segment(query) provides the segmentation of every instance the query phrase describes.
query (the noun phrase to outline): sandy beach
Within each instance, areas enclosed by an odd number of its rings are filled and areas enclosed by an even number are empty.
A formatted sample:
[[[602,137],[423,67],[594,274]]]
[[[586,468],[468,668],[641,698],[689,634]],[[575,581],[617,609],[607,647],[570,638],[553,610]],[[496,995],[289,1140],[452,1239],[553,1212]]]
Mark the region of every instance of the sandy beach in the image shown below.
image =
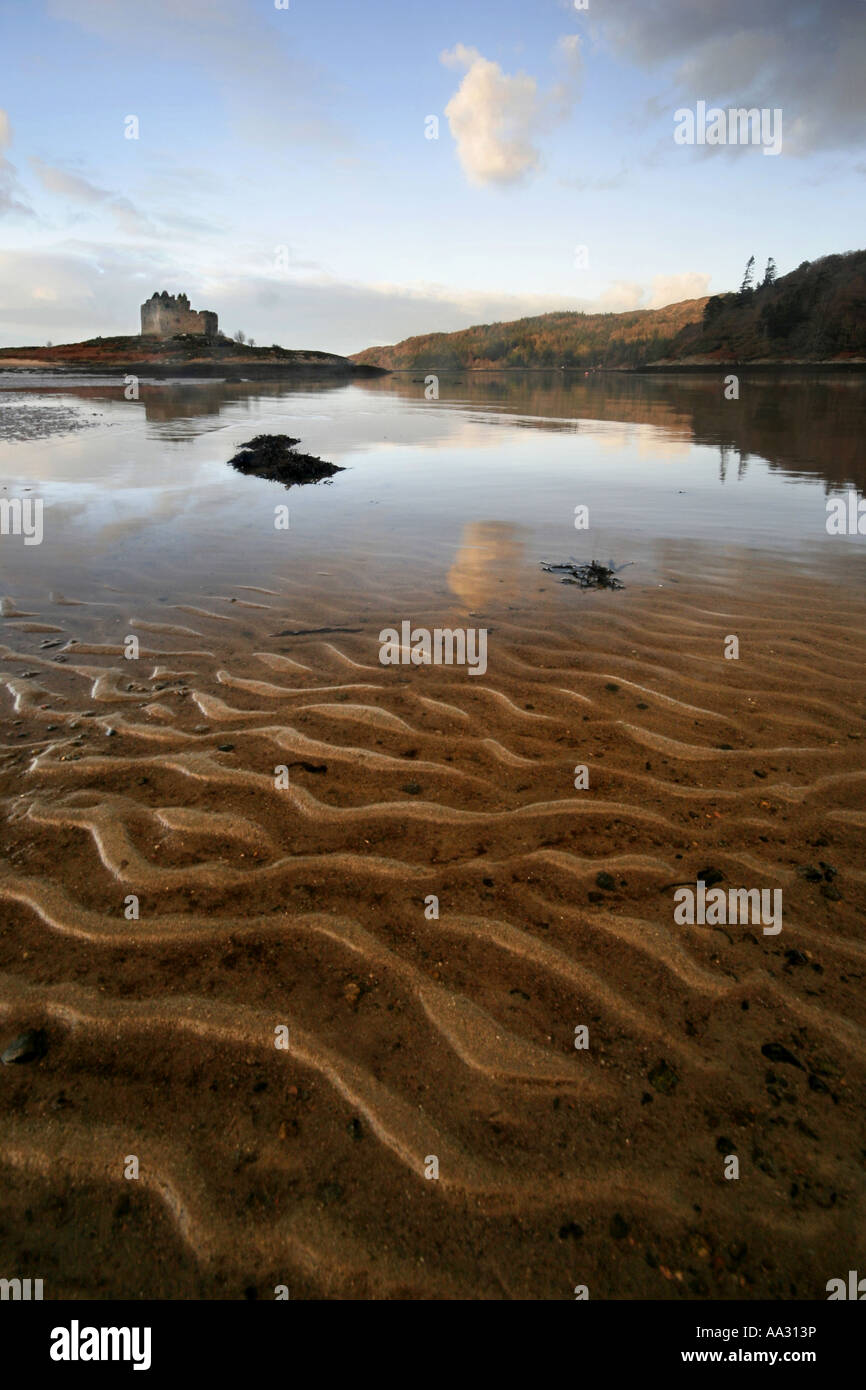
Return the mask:
[[[44,1029],[45,1056],[0,1075],[3,1267],[39,1269],[57,1298],[271,1298],[284,1285],[292,1298],[573,1299],[576,1285],[601,1299],[822,1298],[827,1278],[847,1271],[863,1222],[864,953],[861,910],[866,639],[863,595],[829,571],[818,579],[777,558],[720,554],[697,572],[684,550],[671,547],[658,579],[614,593],[582,593],[539,571],[531,592],[502,590],[502,550],[456,558],[443,592],[398,576],[383,558],[372,583],[338,560],[279,586],[234,586],[204,604],[143,605],[131,630],[128,597],[6,605],[3,637],[0,1011],[3,1038]],[[489,670],[380,665],[378,633],[399,615],[431,628],[468,619],[489,628]],[[675,924],[674,887],[699,878],[784,892],[784,928]],[[139,635],[140,660],[125,661],[120,632]],[[739,660],[723,658],[727,635],[739,635]],[[139,1181],[124,1180],[130,1155],[138,1159]]]

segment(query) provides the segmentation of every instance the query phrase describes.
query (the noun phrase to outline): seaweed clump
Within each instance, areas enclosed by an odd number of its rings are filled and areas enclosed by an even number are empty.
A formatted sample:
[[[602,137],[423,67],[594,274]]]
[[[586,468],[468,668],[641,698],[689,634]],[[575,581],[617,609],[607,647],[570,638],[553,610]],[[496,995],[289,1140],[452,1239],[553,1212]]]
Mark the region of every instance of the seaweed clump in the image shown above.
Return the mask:
[[[258,435],[242,446],[230,461],[232,467],[243,474],[283,483],[287,487],[298,484],[313,483],[328,479],[338,472],[344,471],[341,467],[314,456],[296,452],[296,446],[301,442],[286,435]]]
[[[584,564],[572,559],[570,561],[558,564],[541,561],[541,567],[545,572],[560,575],[562,583],[576,585],[582,588],[622,589],[624,585],[618,577],[618,572],[627,566],[616,566],[612,565],[606,566],[595,560]]]

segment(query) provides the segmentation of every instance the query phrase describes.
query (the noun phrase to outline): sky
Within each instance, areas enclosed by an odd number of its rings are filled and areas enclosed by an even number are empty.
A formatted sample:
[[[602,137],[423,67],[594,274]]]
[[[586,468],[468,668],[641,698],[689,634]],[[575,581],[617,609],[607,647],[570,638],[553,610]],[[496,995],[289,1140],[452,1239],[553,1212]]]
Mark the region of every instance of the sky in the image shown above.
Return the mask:
[[[226,333],[241,329],[258,343],[347,353],[409,336],[561,309],[612,311],[652,307],[737,287],[752,253],[760,270],[772,255],[781,274],[821,255],[862,247],[866,217],[866,0],[589,0],[583,9],[569,0],[146,0],[0,0],[0,347],[139,332],[139,305],[156,290],[188,293],[193,307],[215,310]],[[680,144],[676,112],[708,107],[754,107],[781,112],[782,151],[767,155],[760,144]]]

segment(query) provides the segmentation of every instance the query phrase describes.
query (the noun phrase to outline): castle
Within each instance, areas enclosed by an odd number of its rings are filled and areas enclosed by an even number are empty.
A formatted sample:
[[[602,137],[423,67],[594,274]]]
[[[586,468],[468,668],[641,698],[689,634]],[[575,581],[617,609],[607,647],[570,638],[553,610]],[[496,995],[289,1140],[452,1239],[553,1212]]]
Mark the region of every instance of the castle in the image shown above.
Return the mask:
[[[165,339],[180,334],[204,335],[209,341],[218,337],[218,315],[213,311],[192,311],[186,294],[171,296],[165,290],[160,293],[154,293],[150,299],[141,305],[141,335],[154,336]]]

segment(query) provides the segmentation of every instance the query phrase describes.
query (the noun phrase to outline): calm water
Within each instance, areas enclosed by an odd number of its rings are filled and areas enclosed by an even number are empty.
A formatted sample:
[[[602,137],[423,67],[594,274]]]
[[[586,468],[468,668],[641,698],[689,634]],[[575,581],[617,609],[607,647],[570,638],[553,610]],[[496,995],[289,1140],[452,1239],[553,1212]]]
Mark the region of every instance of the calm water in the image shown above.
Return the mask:
[[[717,377],[632,378],[521,373],[441,376],[439,400],[425,400],[424,381],[403,375],[350,384],[190,383],[142,384],[140,401],[126,401],[115,383],[0,380],[0,496],[43,499],[44,542],[27,546],[21,536],[0,536],[1,591],[19,604],[57,592],[93,602],[106,589],[146,602],[193,601],[243,585],[267,587],[278,578],[315,580],[335,562],[356,588],[396,584],[407,574],[469,605],[490,598],[491,587],[471,583],[472,556],[510,592],[538,576],[538,560],[576,557],[632,562],[628,584],[660,583],[674,556],[699,566],[718,558],[767,552],[860,583],[866,537],[828,537],[825,500],[853,488],[866,493],[866,380],[854,377],[740,377],[740,401],[725,401],[721,371]],[[263,431],[299,436],[302,448],[345,468],[330,484],[291,489],[237,474],[226,463],[242,442]],[[274,506],[289,504],[290,530],[275,530]],[[589,531],[574,529],[577,506],[589,507]]]

